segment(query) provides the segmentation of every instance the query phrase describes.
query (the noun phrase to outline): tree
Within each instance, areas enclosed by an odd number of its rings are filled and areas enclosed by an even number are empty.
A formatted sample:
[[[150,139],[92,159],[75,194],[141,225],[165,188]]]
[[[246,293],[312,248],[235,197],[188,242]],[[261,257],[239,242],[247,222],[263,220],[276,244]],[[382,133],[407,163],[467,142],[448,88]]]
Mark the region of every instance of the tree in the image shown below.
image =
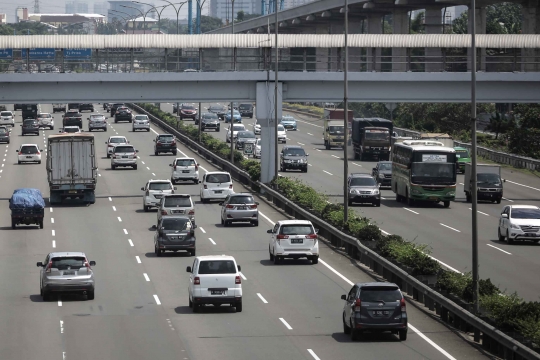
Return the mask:
[[[498,4],[488,5],[486,9],[486,34],[517,34],[521,33],[522,25],[521,5],[516,3],[504,2]],[[466,11],[453,21],[452,28],[454,33],[459,34],[468,34],[468,12]]]
[[[261,16],[260,14],[248,14],[241,10],[241,11],[238,12],[237,15],[235,22],[237,22],[237,23]]]
[[[237,12],[237,16],[236,21],[239,22],[244,21],[244,18],[245,14],[243,10],[241,10]]]
[[[496,112],[495,115],[491,116],[489,120],[490,122],[486,128],[486,130],[490,131],[495,132],[495,140],[499,139],[498,138],[499,134],[503,134],[507,132],[514,127],[515,122],[513,116],[508,116],[499,112]]]
[[[201,33],[205,33],[214,30],[221,28],[223,25],[222,21],[220,18],[216,18],[208,16],[201,15]]]

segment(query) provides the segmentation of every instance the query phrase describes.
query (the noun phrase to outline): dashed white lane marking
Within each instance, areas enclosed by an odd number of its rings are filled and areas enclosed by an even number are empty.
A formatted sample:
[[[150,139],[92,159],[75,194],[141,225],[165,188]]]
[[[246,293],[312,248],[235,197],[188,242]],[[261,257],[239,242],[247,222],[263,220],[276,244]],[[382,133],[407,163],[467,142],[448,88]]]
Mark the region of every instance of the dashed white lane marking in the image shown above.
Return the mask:
[[[319,149],[314,149],[317,151],[321,152],[321,150]]]
[[[215,241],[211,238],[209,238],[209,241],[214,245],[216,245]]]
[[[206,232],[202,227],[198,228],[204,233],[206,233]]]
[[[505,200],[511,202],[512,202],[514,201],[503,197],[501,198]]]
[[[61,307],[62,306],[62,302],[59,298],[58,302],[58,306]]]
[[[101,177],[101,175],[102,174],[98,173],[98,176]]]
[[[461,232],[461,231],[451,227],[442,223],[439,224],[441,225],[452,230],[457,232]]]
[[[464,183],[459,183],[460,185],[464,185]]]
[[[272,225],[275,225],[275,221],[274,223],[269,217],[265,215],[261,212],[259,212],[259,216],[260,215]]]
[[[52,230],[52,235],[54,238],[55,234],[55,230]]]
[[[156,176],[156,174],[154,173],[151,174],[154,176]]]
[[[122,220],[119,216],[118,218],[118,221],[121,222],[122,222]]]
[[[54,218],[51,218],[51,223],[54,224]]]
[[[145,164],[145,162],[143,161],[140,162],[143,164]]]
[[[241,276],[243,280],[247,280],[247,279],[242,272],[240,272],[240,276]]]
[[[64,333],[63,321],[61,319],[60,321],[60,325],[61,333]]]
[[[497,247],[490,244],[486,244],[486,245],[496,249],[502,252],[507,254],[512,255],[511,253],[506,251],[502,249]]]
[[[312,349],[307,349],[307,350],[310,354],[315,360],[321,360],[315,353]]]
[[[303,146],[305,146],[305,144],[300,142],[296,142],[300,145]]]
[[[112,201],[112,198],[110,197],[108,197],[109,201]]]
[[[50,208],[50,212],[52,213],[53,212],[53,208]]]
[[[151,169],[149,167],[145,167],[149,170]]]
[[[141,264],[141,261],[139,256],[135,256],[137,263]]]
[[[123,229],[124,232],[127,236],[128,232],[127,229]]]
[[[56,248],[56,244],[55,240],[52,240],[52,247],[55,248]]]
[[[157,295],[154,294],[153,296],[157,304],[157,305],[161,305],[161,303]]]
[[[314,135],[310,133],[306,133],[309,135],[314,136]]]
[[[406,208],[402,208],[408,211],[418,215],[419,213],[410,209]]]
[[[143,273],[143,275],[146,281],[149,282],[150,280],[150,279],[147,274],[148,273]]]
[[[383,234],[387,236],[390,235],[391,235],[391,234],[381,229],[380,230]]]
[[[491,216],[488,214],[477,210],[477,212],[486,216]],[[472,211],[472,208],[470,208],[468,209]]]
[[[308,166],[313,166],[310,164],[308,164]]]
[[[62,359],[65,360],[66,358],[66,352],[63,352],[62,355],[63,356]]]
[[[115,206],[112,206],[113,211],[117,211]]]
[[[257,293],[257,295],[261,300],[261,301],[266,304],[269,302],[259,293]]]
[[[351,164],[361,167],[362,167],[362,165],[352,162],[351,163]]]
[[[519,186],[525,187],[531,189],[538,191],[540,191],[540,189],[526,185],[511,181],[507,179],[506,178],[506,182],[507,182],[518,185]]]
[[[293,329],[287,322],[284,318],[279,318],[279,319],[285,326],[288,330],[293,330]]]
[[[330,155],[333,157],[338,159],[342,159],[341,158],[335,155]]]
[[[132,246],[133,248],[134,245],[131,239],[128,239],[128,241],[131,247]]]
[[[329,175],[333,175],[333,174],[325,170],[322,171],[326,173]]]

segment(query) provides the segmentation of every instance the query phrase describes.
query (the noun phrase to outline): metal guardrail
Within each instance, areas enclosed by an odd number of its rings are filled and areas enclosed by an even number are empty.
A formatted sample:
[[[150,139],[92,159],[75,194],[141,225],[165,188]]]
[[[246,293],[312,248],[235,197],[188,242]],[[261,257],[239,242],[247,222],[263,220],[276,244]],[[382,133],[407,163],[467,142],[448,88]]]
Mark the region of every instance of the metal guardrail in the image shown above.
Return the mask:
[[[211,162],[228,172],[238,181],[255,189],[260,189],[262,194],[269,201],[281,208],[289,215],[298,219],[310,220],[319,230],[319,234],[327,239],[335,246],[344,247],[350,256],[369,266],[372,271],[397,284],[414,299],[440,316],[442,320],[452,325],[460,330],[474,332],[474,340],[492,353],[505,359],[522,360],[540,360],[540,355],[531,349],[497,329],[430,287],[409,274],[397,265],[384,258],[369,248],[365,246],[357,239],[341,231],[292,202],[274,189],[258,182],[252,181],[249,174],[227,161],[214,154],[173,127],[134,104],[128,105],[138,112],[147,114],[152,121],[165,130],[175,135],[180,142],[189,147]]]

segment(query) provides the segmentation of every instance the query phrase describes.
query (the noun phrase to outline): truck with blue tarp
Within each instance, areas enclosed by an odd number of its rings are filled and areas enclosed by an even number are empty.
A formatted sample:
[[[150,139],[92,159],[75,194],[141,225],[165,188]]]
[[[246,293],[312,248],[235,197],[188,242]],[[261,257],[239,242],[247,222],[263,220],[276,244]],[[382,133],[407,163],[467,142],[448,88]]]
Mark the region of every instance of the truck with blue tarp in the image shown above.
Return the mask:
[[[23,188],[15,190],[12,196],[9,200],[9,205],[11,212],[11,217],[12,229],[15,229],[18,224],[30,225],[34,224],[43,229],[44,214],[45,202],[39,189],[29,188]]]

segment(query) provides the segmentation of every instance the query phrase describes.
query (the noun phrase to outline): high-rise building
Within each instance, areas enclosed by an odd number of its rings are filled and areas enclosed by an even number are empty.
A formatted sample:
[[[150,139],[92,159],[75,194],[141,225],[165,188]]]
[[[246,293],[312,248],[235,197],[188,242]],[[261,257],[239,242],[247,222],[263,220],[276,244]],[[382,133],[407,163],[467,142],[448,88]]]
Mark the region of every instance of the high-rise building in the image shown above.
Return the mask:
[[[212,17],[220,18],[225,25],[231,22],[233,17],[232,12],[232,5],[231,0],[210,0],[210,6],[209,15]],[[246,14],[260,14],[260,8],[261,0],[234,0],[234,18],[236,19],[238,11],[242,11]]]
[[[25,7],[18,7],[16,10],[15,16],[16,20],[17,23],[23,21],[27,21],[28,19],[28,9]]]
[[[69,0],[65,2],[65,14],[85,13],[89,13],[89,5],[87,1],[81,0]]]
[[[306,4],[311,2],[315,0],[284,0],[284,10],[287,9]],[[268,13],[268,8],[266,11],[267,15]],[[278,1],[278,5],[279,7],[279,3]]]

